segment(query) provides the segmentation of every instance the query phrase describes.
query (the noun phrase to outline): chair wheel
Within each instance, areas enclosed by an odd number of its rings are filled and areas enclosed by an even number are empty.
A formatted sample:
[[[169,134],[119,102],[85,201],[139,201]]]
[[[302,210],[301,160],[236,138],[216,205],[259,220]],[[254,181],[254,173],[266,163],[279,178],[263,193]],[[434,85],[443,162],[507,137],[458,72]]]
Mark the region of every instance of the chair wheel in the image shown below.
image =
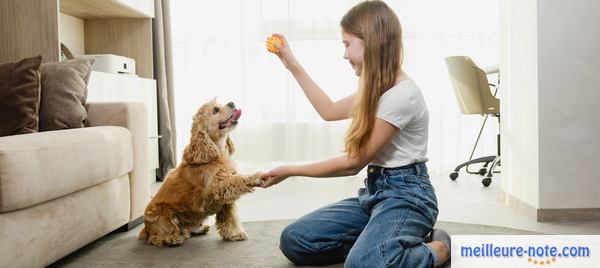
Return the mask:
[[[478,174],[482,176],[486,174],[487,173],[487,169],[485,168],[481,168],[478,172]]]
[[[453,180],[453,181],[457,179],[459,175],[458,172],[454,172],[450,173],[450,179]]]
[[[491,183],[492,182],[492,178],[491,177],[487,177],[482,180],[482,184],[486,187],[488,187]]]

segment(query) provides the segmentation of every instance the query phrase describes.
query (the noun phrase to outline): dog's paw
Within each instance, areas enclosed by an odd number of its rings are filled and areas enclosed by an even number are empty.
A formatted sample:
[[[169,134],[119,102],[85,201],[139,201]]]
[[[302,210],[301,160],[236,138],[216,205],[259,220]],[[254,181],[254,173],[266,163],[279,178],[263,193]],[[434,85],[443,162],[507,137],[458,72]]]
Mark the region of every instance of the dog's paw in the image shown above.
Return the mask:
[[[156,236],[152,236],[148,239],[148,243],[155,246],[160,247],[175,247],[183,245],[186,239],[184,236],[171,234],[171,235]]]
[[[210,226],[206,224],[202,224],[202,226],[197,229],[192,231],[191,234],[194,235],[201,235],[205,234],[210,230]]]
[[[233,241],[243,241],[248,239],[248,235],[243,231],[238,231],[240,232],[233,232],[223,237],[224,240]]]
[[[262,174],[263,173],[259,172],[254,174],[250,176],[249,175],[248,182],[248,186],[253,187],[258,187],[262,185]]]

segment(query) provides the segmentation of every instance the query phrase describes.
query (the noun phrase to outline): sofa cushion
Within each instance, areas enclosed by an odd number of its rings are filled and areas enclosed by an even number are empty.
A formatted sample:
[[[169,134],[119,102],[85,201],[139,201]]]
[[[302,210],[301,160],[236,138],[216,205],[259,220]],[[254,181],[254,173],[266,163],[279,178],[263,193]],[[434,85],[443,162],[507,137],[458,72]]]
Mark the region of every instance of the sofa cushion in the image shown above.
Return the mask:
[[[76,59],[62,62],[43,63],[40,68],[42,83],[42,89],[39,115],[40,115],[39,131],[57,130],[75,128],[82,128],[87,117],[87,113],[84,106],[87,98],[87,84],[92,70],[91,66],[93,59]]]
[[[6,212],[28,207],[90,187],[119,176],[129,173],[133,167],[131,134],[126,128],[111,126],[85,128],[44,132],[4,137],[0,138],[0,212]]]
[[[38,132],[38,113],[40,102],[40,77],[39,68],[42,56],[23,59],[19,61],[0,64],[0,137],[10,135]]]

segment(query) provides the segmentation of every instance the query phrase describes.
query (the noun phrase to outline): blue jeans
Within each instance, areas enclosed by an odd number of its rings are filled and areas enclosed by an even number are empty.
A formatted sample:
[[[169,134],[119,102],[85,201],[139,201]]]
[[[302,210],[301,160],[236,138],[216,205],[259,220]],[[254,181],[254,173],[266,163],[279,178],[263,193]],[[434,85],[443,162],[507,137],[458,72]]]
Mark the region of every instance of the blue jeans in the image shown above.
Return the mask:
[[[345,262],[345,267],[432,267],[438,262],[434,250],[424,243],[424,239],[434,226],[438,215],[437,200],[424,163],[417,163],[408,168],[380,169],[369,165],[365,188],[359,189],[357,198],[348,198],[312,212],[295,221],[283,230],[280,240],[280,248],[285,256],[296,265],[327,265]]]

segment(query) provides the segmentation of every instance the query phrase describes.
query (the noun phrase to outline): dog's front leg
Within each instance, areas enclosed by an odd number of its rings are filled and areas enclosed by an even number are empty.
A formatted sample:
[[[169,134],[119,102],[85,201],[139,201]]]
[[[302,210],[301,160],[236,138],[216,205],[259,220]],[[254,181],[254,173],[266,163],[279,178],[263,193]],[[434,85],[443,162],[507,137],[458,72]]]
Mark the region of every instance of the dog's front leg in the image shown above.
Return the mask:
[[[212,200],[223,204],[235,202],[242,194],[249,193],[254,191],[253,187],[261,186],[261,178],[259,173],[253,175],[249,176],[239,175],[234,175],[214,182],[211,190],[212,194],[211,196]]]
[[[228,203],[223,206],[222,210],[217,213],[216,218],[216,226],[220,235],[224,240],[235,241],[240,241],[248,239],[247,235],[240,223],[235,209],[235,203]]]
[[[236,177],[235,180],[242,181],[246,186],[251,188],[253,187],[257,187],[262,185],[261,173],[256,173],[252,175],[243,175],[235,174],[234,177]]]

